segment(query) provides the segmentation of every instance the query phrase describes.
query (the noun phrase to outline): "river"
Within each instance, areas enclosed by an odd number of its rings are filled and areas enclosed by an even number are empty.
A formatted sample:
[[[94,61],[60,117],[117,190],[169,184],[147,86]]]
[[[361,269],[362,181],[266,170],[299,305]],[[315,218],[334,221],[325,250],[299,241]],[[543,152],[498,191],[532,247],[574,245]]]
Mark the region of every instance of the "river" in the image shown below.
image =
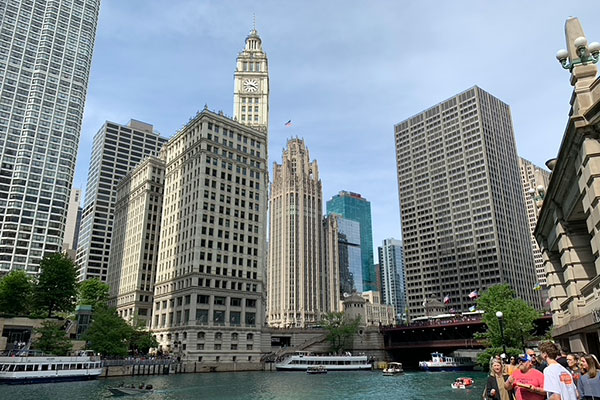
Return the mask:
[[[384,399],[430,400],[447,399],[480,399],[486,379],[486,374],[479,372],[456,373],[444,372],[429,373],[423,372],[408,372],[399,376],[384,377],[381,372],[360,372],[332,372],[322,375],[309,375],[303,372],[247,372],[225,373],[182,374],[174,375],[100,379],[96,381],[26,385],[0,385],[0,400],[73,400],[106,399],[113,398],[107,388],[123,382],[127,385],[141,383],[152,384],[156,390],[152,393],[126,397],[134,399],[161,400],[203,399],[246,400],[281,400]],[[470,390],[451,389],[450,383],[458,376],[467,376],[475,378],[475,385]]]

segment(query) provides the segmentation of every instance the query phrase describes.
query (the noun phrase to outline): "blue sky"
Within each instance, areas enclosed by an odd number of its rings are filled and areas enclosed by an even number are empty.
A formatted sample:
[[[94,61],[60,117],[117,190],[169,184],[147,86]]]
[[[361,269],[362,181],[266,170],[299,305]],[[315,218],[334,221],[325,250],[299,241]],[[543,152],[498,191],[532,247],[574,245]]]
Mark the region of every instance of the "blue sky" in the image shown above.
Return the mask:
[[[598,1],[485,1],[481,0],[431,1],[289,1],[113,0],[103,0],[101,10],[80,144],[74,187],[85,189],[93,136],[106,120],[123,123],[132,118],[153,124],[158,131],[168,138],[206,104],[210,109],[232,115],[234,62],[256,15],[256,25],[270,62],[270,162],[279,161],[287,139],[295,135],[305,139],[312,157],[318,160],[325,201],[342,189],[360,193],[371,202],[374,245],[389,237],[400,238],[400,223],[395,164],[393,125],[476,84],[510,105],[519,154],[539,165],[556,156],[566,124],[571,90],[568,73],[555,61],[556,50],[565,47],[564,22],[570,15],[579,17],[589,41],[600,41],[600,28],[596,22]],[[292,119],[293,127],[284,127],[285,122]]]

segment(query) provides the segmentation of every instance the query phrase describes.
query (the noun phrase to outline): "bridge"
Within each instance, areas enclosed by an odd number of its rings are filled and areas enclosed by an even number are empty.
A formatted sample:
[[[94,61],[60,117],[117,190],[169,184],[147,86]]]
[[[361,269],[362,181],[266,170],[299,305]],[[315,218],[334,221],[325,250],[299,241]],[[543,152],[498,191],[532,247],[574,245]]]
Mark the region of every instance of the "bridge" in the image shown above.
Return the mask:
[[[381,330],[384,336],[384,344],[386,352],[390,355],[393,360],[402,362],[406,368],[414,368],[418,367],[418,361],[429,359],[431,351],[437,351],[448,354],[457,350],[465,351],[476,351],[485,347],[483,342],[474,338],[475,333],[485,333],[486,327],[480,317],[458,318],[450,320],[429,320],[405,326],[387,327],[382,327]],[[535,336],[543,336],[552,323],[551,316],[545,316],[535,321]]]

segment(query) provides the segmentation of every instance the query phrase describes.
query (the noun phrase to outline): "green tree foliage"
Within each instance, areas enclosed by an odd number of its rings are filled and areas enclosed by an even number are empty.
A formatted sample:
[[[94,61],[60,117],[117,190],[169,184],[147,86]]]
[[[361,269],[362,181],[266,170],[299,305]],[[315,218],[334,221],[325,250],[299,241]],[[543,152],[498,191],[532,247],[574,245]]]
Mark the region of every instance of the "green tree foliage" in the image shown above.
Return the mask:
[[[40,264],[40,273],[37,284],[34,291],[34,302],[36,307],[40,310],[46,312],[48,317],[51,317],[54,312],[69,312],[74,310],[77,295],[76,270],[74,263],[69,257],[61,253],[56,253],[43,258]]]
[[[523,343],[532,337],[533,326],[534,321],[540,317],[539,313],[524,301],[515,297],[515,294],[508,284],[504,284],[491,287],[485,291],[477,301],[477,308],[484,311],[483,320],[487,327],[487,331],[479,336],[487,340],[488,344],[493,347],[501,348],[503,343],[502,340],[499,320],[496,315],[497,310],[503,312],[504,342],[507,348],[523,349]]]
[[[47,353],[59,356],[67,355],[72,348],[72,344],[67,336],[62,324],[60,322],[50,321],[43,321],[42,327],[35,329],[35,332],[40,335],[34,342],[33,347]]]
[[[139,329],[133,329],[129,339],[129,347],[132,352],[140,354],[147,354],[151,348],[158,348],[158,343],[154,337],[150,332]]]
[[[14,315],[28,315],[31,307],[33,285],[31,280],[27,273],[21,270],[15,270],[0,280],[0,313]]]
[[[323,326],[328,332],[327,339],[330,343],[332,351],[339,353],[346,348],[346,343],[356,332],[360,323],[360,317],[353,319],[347,318],[343,312],[333,312],[325,315],[322,322]]]
[[[120,318],[114,308],[100,307],[94,310],[92,317],[93,321],[83,338],[88,342],[88,347],[104,356],[124,356],[128,355],[129,341],[132,335],[133,328]]]
[[[106,307],[107,305],[109,294],[109,286],[105,283],[96,278],[83,281],[79,285],[79,298],[78,305],[87,305],[92,306],[92,310],[98,307]]]

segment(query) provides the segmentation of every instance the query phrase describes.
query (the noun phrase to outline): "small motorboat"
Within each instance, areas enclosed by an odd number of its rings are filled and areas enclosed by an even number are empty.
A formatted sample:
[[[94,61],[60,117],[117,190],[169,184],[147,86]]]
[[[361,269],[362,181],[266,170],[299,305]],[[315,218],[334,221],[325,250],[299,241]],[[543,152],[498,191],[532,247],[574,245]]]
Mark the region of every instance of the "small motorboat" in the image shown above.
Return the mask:
[[[471,378],[465,377],[459,377],[450,386],[454,389],[465,389],[470,387],[473,386],[474,382],[475,381]]]
[[[142,384],[137,388],[132,385],[130,387],[122,386],[112,387],[108,387],[108,390],[115,396],[119,396],[136,395],[146,393],[152,393],[154,390],[152,385],[146,385]]]
[[[327,372],[327,370],[325,366],[321,365],[317,365],[315,366],[309,366],[306,371],[309,374],[326,374]]]
[[[387,367],[383,371],[383,375],[386,376],[392,376],[404,373],[402,364],[397,362],[390,362]]]

